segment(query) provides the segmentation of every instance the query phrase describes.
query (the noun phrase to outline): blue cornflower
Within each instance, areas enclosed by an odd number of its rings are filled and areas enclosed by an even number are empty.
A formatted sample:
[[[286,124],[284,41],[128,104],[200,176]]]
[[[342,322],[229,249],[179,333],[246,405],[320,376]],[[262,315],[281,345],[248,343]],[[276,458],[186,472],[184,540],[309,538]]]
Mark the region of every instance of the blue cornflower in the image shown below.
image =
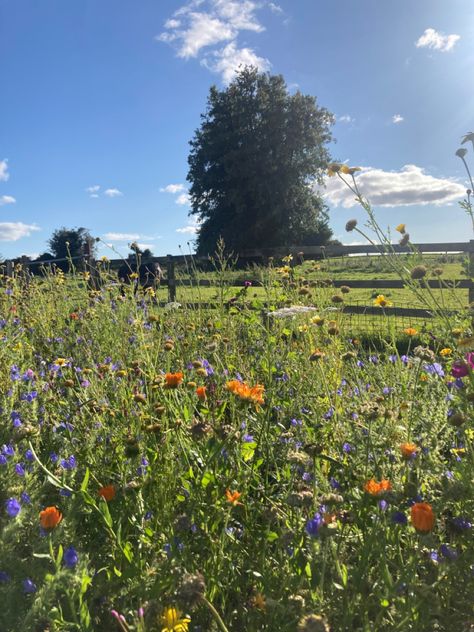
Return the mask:
[[[11,498],[6,501],[5,502],[5,508],[8,515],[13,518],[17,516],[21,509],[21,506],[18,500],[14,498]]]
[[[354,448],[353,447],[350,443],[346,442],[344,442],[342,449],[344,453],[348,454],[353,451]]]
[[[23,587],[24,593],[28,594],[32,594],[36,592],[37,590],[36,584],[29,578],[26,578],[23,582]]]
[[[453,560],[457,559],[459,554],[456,550],[450,547],[446,544],[442,544],[440,548],[440,552],[442,556],[446,559]]]
[[[64,565],[69,569],[73,569],[77,564],[79,560],[78,554],[74,547],[71,545],[64,551],[63,560]]]
[[[249,443],[254,441],[254,437],[251,435],[247,433],[245,433],[242,437],[243,442],[247,442]]]
[[[316,537],[318,534],[320,528],[324,521],[322,516],[320,513],[316,513],[313,518],[307,521],[305,528],[306,532],[312,537]]]
[[[31,503],[31,499],[29,495],[26,491],[23,491],[20,496],[23,503],[25,504],[29,504]]]
[[[431,364],[427,364],[423,365],[423,369],[428,373],[432,375],[437,375],[440,377],[444,377],[445,375],[444,371],[441,364],[437,363],[433,363]]]
[[[60,465],[65,469],[67,470],[71,470],[75,468],[77,464],[77,463],[76,459],[74,455],[72,455],[67,458],[60,461]]]
[[[2,453],[8,457],[14,455],[15,451],[14,447],[10,444],[6,445],[5,443],[2,447]]]
[[[5,583],[9,582],[11,578],[10,577],[7,572],[3,571],[0,571],[0,583]]]
[[[8,461],[5,455],[1,454],[0,455],[0,465],[5,465],[9,462]]]
[[[17,463],[15,466],[15,472],[18,476],[22,476],[22,478],[25,474],[25,471],[22,463]]]
[[[406,514],[402,512],[398,511],[397,511],[393,513],[391,517],[392,521],[396,524],[402,525],[406,525],[408,521]]]

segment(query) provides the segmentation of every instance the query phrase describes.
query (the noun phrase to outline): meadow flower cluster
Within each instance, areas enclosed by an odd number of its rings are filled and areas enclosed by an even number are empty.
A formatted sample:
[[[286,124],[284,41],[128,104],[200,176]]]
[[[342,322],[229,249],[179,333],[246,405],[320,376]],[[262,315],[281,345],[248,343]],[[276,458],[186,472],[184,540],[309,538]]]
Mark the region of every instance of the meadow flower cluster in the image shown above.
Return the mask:
[[[407,326],[375,347],[361,345],[324,288],[292,283],[299,271],[288,259],[276,282],[289,310],[273,319],[243,304],[240,309],[162,309],[151,293],[123,292],[105,276],[100,289],[90,290],[76,277],[48,277],[24,286],[20,277],[0,287],[0,415],[0,629],[5,631],[88,630],[171,631],[348,630],[467,630],[473,622],[474,555],[472,527],[474,520],[473,468],[474,340],[469,319],[458,316],[448,324],[436,320],[429,331]],[[389,303],[381,294],[376,300],[382,320]]]

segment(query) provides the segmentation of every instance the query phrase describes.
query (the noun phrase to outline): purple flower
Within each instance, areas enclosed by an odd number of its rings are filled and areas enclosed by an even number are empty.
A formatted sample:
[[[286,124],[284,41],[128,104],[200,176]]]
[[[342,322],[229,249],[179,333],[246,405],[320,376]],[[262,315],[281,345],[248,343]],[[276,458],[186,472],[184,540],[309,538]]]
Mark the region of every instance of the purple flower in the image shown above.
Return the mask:
[[[18,476],[22,476],[22,478],[25,474],[25,471],[23,465],[24,464],[18,463],[15,466],[15,472]]]
[[[312,537],[316,537],[318,534],[320,528],[324,521],[322,516],[320,513],[316,513],[312,519],[308,520],[305,527],[306,532]]]
[[[74,455],[72,455],[67,458],[60,461],[60,464],[63,469],[70,470],[74,469],[76,467],[77,463],[76,459]]]
[[[72,569],[76,566],[79,560],[78,554],[74,547],[71,545],[64,551],[63,562],[67,568]]]
[[[457,361],[453,363],[451,370],[451,375],[456,378],[460,378],[464,377],[468,375],[469,371],[468,365],[461,361]]]
[[[0,583],[5,583],[9,582],[11,578],[10,577],[7,572],[3,571],[0,571]]]
[[[250,443],[254,441],[254,437],[252,435],[245,433],[242,437],[243,442]]]
[[[439,363],[433,363],[431,364],[426,364],[422,367],[426,372],[432,375],[437,375],[440,377],[444,377],[445,373],[442,367]]]
[[[30,578],[26,578],[23,582],[23,589],[25,594],[32,594],[36,592],[37,588],[35,584]]]
[[[388,507],[388,502],[385,500],[383,499],[379,501],[378,505],[381,511],[386,511],[386,510]]]
[[[396,524],[402,525],[406,525],[408,521],[405,513],[398,511],[397,511],[393,513],[391,517],[392,521]]]
[[[25,491],[24,490],[21,494],[21,499],[24,504],[30,504],[31,500],[29,494]]]
[[[350,443],[346,442],[344,442],[342,449],[344,453],[348,454],[353,451],[353,447]]]
[[[453,560],[457,559],[458,555],[459,555],[457,551],[446,544],[442,544],[440,548],[440,552],[442,556],[446,559]]]
[[[9,462],[8,461],[5,455],[1,454],[0,455],[0,465],[5,465]]]
[[[8,515],[12,518],[16,517],[20,511],[21,510],[21,506],[18,500],[14,498],[11,498],[6,501],[5,502],[5,508]]]

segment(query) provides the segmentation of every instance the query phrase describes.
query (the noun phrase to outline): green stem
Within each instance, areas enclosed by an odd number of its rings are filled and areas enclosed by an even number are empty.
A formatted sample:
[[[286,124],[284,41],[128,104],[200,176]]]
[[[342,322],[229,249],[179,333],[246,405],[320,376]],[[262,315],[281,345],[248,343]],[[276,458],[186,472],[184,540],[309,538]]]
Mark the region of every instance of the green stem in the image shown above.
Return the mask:
[[[207,607],[210,611],[212,615],[218,626],[222,632],[229,632],[229,631],[221,617],[216,609],[210,601],[204,596],[202,595],[201,600]]]

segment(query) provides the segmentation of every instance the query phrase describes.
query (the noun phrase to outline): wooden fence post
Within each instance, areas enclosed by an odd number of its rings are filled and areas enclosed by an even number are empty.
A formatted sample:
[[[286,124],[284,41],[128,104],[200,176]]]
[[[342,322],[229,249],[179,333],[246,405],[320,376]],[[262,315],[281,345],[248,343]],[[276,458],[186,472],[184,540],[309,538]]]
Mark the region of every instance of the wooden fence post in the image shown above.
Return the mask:
[[[87,240],[84,246],[84,255],[83,259],[85,266],[84,265],[85,271],[89,272],[88,284],[91,289],[94,290],[98,289],[100,284],[100,280],[97,265],[93,255],[91,244],[89,240]]]
[[[172,255],[168,254],[167,257],[167,270],[168,292],[168,296],[169,302],[174,302],[176,299],[176,286],[175,271],[175,267],[174,260]]]
[[[11,260],[7,260],[6,263],[6,275],[8,278],[12,278],[13,276],[13,263]]]

